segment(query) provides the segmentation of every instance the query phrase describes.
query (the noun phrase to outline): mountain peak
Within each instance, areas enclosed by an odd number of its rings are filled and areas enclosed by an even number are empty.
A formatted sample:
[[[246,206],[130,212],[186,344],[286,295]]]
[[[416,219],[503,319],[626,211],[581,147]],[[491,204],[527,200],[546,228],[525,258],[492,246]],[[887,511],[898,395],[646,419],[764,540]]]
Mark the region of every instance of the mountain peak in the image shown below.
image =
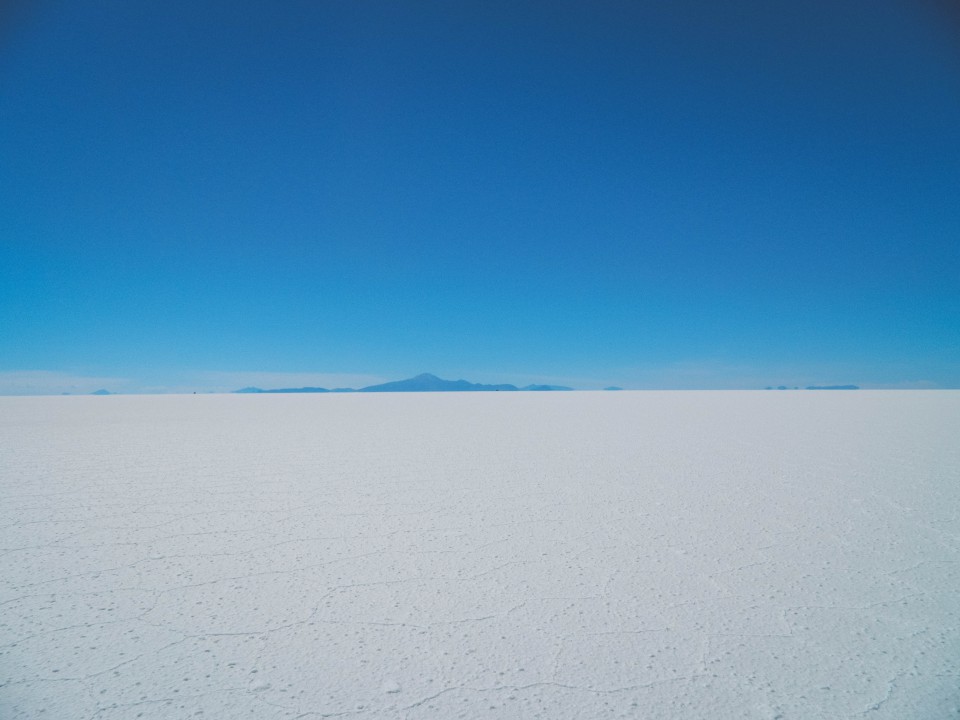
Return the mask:
[[[430,373],[422,373],[412,378],[369,386],[356,390],[349,388],[338,388],[332,391],[325,388],[315,387],[264,389],[256,387],[249,387],[234,391],[236,393],[315,393],[340,392],[407,392],[480,391],[518,391],[518,387],[511,384],[489,384],[473,383],[463,379],[455,380],[444,380]],[[522,390],[572,390],[569,387],[550,385],[528,385]]]
[[[360,392],[426,392],[449,391],[516,391],[518,387],[511,385],[487,385],[469,382],[462,379],[454,381],[442,379],[430,373],[423,373],[412,378],[362,388]]]

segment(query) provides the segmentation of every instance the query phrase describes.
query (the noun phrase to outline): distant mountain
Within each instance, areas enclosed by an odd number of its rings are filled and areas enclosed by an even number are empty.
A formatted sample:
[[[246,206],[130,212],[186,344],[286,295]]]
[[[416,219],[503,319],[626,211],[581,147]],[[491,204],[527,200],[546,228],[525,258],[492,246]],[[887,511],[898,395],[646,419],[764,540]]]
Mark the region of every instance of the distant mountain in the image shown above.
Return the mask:
[[[361,389],[360,392],[432,392],[455,391],[518,391],[517,387],[509,384],[495,385],[488,385],[472,383],[462,379],[454,381],[442,379],[429,373],[424,373],[413,378],[370,386]]]
[[[623,388],[618,386],[611,386],[604,388],[604,390],[609,391],[619,391],[623,390]]]
[[[462,391],[569,391],[574,388],[555,385],[541,385],[533,384],[520,388],[511,384],[488,385],[470,382],[462,379],[454,381],[442,379],[429,373],[424,373],[412,378],[364,387],[358,390],[350,388],[336,388],[332,390],[319,387],[266,389],[250,386],[232,392],[240,394],[320,393],[369,392],[429,392]]]
[[[102,396],[108,396],[113,394],[113,393],[106,389],[100,389],[91,393],[91,395]]]

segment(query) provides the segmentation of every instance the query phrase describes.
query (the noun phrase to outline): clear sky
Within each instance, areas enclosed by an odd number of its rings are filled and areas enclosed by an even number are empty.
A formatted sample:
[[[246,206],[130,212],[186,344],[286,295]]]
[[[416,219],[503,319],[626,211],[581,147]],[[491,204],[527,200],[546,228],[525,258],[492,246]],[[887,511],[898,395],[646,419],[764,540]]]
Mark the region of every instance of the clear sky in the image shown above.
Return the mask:
[[[902,0],[469,1],[33,0],[0,14],[0,392],[228,389],[245,385],[360,384],[428,372],[480,382],[558,382],[584,388],[724,388],[853,383],[868,387],[960,387],[960,19],[933,2]]]

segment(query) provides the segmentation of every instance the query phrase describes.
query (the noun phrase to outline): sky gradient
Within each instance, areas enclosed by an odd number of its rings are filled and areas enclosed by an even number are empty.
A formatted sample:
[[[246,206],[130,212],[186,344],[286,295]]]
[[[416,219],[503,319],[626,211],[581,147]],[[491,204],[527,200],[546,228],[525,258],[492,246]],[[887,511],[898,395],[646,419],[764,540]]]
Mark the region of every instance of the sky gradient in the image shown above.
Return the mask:
[[[584,388],[731,388],[854,383],[866,387],[960,387],[960,21],[935,3],[883,0],[688,2],[226,2],[55,0],[20,3],[0,19],[0,393],[77,390],[188,391],[259,385],[360,385],[427,372],[479,382],[549,382]]]

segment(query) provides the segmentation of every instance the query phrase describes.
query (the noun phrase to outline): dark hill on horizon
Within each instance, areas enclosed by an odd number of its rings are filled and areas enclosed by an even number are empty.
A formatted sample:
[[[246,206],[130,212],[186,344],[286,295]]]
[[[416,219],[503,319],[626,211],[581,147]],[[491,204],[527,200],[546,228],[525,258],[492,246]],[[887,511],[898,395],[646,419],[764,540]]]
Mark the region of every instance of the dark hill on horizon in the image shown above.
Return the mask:
[[[361,389],[360,392],[421,392],[466,391],[518,391],[517,387],[511,384],[489,385],[473,383],[462,379],[454,381],[442,379],[429,373],[424,373],[412,378],[370,386]]]
[[[354,392],[429,392],[484,391],[569,391],[574,389],[565,386],[532,384],[521,388],[511,384],[490,385],[470,382],[466,380],[445,380],[429,373],[424,373],[412,378],[369,386],[360,389],[344,388],[329,389],[318,387],[263,389],[256,387],[246,387],[232,392],[239,394],[269,394],[302,393]]]

